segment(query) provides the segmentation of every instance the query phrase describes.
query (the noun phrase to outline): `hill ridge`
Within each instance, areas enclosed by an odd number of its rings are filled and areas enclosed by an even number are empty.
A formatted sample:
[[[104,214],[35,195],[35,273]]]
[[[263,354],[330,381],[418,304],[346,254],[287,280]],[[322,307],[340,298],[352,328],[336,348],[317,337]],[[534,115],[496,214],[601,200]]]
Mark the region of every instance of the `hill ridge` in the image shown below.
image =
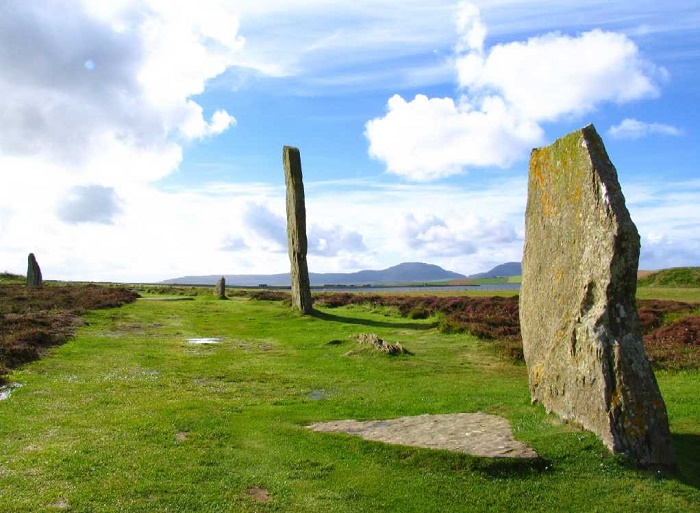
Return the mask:
[[[365,270],[348,273],[310,273],[311,286],[334,285],[351,285],[428,282],[466,279],[466,275],[446,270],[439,266],[420,262],[405,262],[388,268],[379,270]],[[239,275],[223,274],[228,286],[257,286],[261,285],[276,286],[286,286],[290,285],[289,273],[280,273],[276,274],[243,274]],[[222,275],[187,276],[165,280],[159,283],[166,284],[193,285],[214,285]]]

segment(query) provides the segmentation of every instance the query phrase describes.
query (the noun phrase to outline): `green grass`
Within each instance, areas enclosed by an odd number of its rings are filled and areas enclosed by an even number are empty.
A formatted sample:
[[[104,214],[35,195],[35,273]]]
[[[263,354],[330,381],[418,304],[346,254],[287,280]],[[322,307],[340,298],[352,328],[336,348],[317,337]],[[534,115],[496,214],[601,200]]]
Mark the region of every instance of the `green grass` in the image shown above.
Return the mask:
[[[0,272],[0,284],[21,284],[26,282],[26,277],[24,276],[11,273],[7,272]]]
[[[673,476],[631,469],[609,454],[593,435],[563,423],[530,404],[525,367],[499,359],[491,345],[466,335],[443,335],[432,327],[436,319],[411,320],[359,307],[333,309],[315,317],[299,317],[281,303],[234,298],[225,302],[204,295],[191,301],[142,300],[118,309],[92,312],[73,340],[11,375],[9,380],[24,384],[0,405],[0,512],[70,511],[75,512],[200,512],[255,511],[303,512],[568,511],[698,511],[700,491],[700,398],[698,394],[699,371],[656,374],[669,409],[679,468]],[[349,418],[364,420],[430,413],[477,412],[500,414],[511,420],[516,438],[533,446],[543,459],[533,462],[479,458],[442,451],[388,445],[345,435],[310,432],[305,426],[313,422]],[[356,345],[349,336],[369,332],[402,345],[414,354],[394,357],[374,352],[345,356]],[[221,345],[196,346],[185,343],[188,337],[217,337],[223,338]],[[254,486],[268,491],[272,500],[260,503],[245,492]]]
[[[639,280],[639,285],[644,286],[655,287],[659,286],[664,287],[700,287],[700,267],[680,267],[674,268],[666,269],[652,273]]]
[[[636,297],[639,299],[658,299],[678,301],[693,303],[700,303],[700,288],[680,287],[638,287]]]

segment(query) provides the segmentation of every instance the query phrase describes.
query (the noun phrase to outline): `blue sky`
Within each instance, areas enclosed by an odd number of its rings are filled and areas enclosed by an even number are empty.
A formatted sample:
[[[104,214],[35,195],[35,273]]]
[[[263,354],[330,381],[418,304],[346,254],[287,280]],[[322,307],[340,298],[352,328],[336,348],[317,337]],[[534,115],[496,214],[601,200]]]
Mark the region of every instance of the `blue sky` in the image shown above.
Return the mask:
[[[25,273],[27,253],[34,252],[47,279],[111,281],[156,281],[183,275],[276,273],[287,271],[282,145],[294,145],[301,150],[307,201],[310,270],[322,272],[385,268],[405,261],[425,261],[468,275],[522,257],[528,152],[588,123],[595,123],[616,166],[630,212],[642,236],[641,269],[700,264],[700,179],[697,156],[700,94],[700,11],[692,1],[579,1],[505,0],[465,2],[443,1],[219,0],[177,1],[155,0],[4,2],[0,8],[0,153],[0,270]]]

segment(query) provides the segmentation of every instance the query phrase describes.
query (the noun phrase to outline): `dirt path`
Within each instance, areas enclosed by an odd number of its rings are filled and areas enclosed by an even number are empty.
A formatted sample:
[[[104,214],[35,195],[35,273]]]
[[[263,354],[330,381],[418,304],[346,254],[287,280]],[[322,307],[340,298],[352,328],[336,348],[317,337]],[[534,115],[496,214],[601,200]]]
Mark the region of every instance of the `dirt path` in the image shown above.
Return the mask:
[[[366,439],[394,444],[446,450],[484,457],[537,458],[537,453],[525,444],[514,439],[509,421],[502,417],[479,412],[437,415],[425,415],[384,420],[368,421],[344,420],[312,424],[308,428],[321,432],[338,432],[358,436]]]

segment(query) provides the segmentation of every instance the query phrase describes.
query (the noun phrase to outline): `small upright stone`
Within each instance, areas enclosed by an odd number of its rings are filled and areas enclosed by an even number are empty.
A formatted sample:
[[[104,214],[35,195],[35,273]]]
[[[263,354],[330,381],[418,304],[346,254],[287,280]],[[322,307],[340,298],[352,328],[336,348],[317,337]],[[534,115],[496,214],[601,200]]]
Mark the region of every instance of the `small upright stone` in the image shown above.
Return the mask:
[[[217,282],[214,289],[214,295],[215,295],[220,299],[226,299],[226,290],[225,277],[222,276]]]
[[[27,278],[26,282],[27,286],[32,287],[41,287],[43,282],[40,268],[33,253],[28,254],[28,261]]]
[[[305,314],[309,314],[313,312],[307,261],[307,246],[306,223],[305,201],[300,153],[298,148],[283,146],[283,163],[285,176],[288,247],[291,269],[292,306]]]
[[[637,230],[629,215],[615,169],[594,126],[590,125],[554,142],[551,146],[533,150],[530,161],[520,306],[520,322],[532,400],[541,403],[545,408],[594,432],[612,452],[624,454],[643,466],[671,466],[673,462],[670,432],[665,405],[645,353],[635,299],[640,240]]]

